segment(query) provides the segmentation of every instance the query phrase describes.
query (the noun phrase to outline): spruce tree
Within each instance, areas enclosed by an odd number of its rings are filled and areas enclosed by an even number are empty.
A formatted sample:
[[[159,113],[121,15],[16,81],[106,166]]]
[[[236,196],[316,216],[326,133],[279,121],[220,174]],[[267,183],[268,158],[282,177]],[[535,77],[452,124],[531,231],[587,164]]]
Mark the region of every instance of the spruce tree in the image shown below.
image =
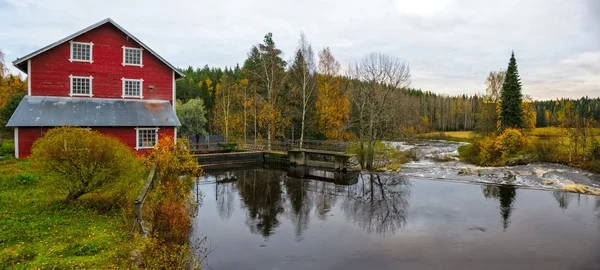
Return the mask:
[[[504,82],[502,87],[500,104],[501,109],[500,114],[501,129],[512,128],[523,128],[524,124],[522,102],[521,84],[515,57],[513,52],[507,69]]]

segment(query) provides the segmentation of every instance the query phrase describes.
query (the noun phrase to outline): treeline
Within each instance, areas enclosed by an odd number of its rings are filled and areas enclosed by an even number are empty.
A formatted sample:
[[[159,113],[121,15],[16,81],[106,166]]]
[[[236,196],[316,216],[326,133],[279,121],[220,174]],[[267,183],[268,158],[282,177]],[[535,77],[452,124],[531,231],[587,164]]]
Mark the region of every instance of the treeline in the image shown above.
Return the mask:
[[[202,99],[206,112],[208,133],[225,135],[232,139],[259,140],[291,139],[295,140],[312,139],[347,140],[360,138],[361,128],[370,124],[379,137],[394,139],[431,131],[473,130],[485,100],[480,96],[451,96],[435,94],[429,91],[410,88],[410,71],[408,63],[384,55],[372,54],[355,63],[342,75],[340,65],[329,48],[325,48],[315,54],[303,35],[300,40],[292,61],[284,62],[282,53],[275,45],[271,34],[267,34],[263,42],[252,47],[243,65],[221,68],[207,67],[181,69],[186,76],[177,82],[177,97],[184,103],[192,99]],[[364,73],[369,65],[383,69],[396,66],[397,73],[387,77]],[[383,86],[377,90],[375,85]]]
[[[595,120],[596,123],[600,122],[600,98],[595,98],[583,97],[577,100],[569,99],[562,99],[542,101],[535,101],[536,112],[538,116],[537,119],[537,127],[557,126],[561,126],[560,111],[571,105],[582,123],[591,120]]]
[[[407,134],[414,132],[468,130],[472,130],[480,112],[484,99],[478,95],[472,95],[450,96],[437,94],[419,89],[402,88],[399,94],[400,102],[397,108],[398,118],[392,122],[404,126]],[[230,96],[231,104],[231,120],[234,124],[230,136],[243,137],[243,120],[244,104],[252,102],[253,97],[244,92],[248,82],[242,68],[237,64],[235,67],[218,68],[206,66],[199,68],[189,67],[182,70],[186,77],[177,82],[177,98],[183,102],[196,98],[202,99],[206,110],[206,117],[209,121],[207,131],[212,134],[225,134],[222,119],[215,112],[218,107],[217,87],[222,87],[222,79],[225,75],[226,80],[232,80],[239,86],[233,91],[240,91]],[[342,101],[335,97],[334,101],[340,102],[343,108],[345,100],[352,109],[347,91],[352,79],[346,76],[339,76],[339,84],[344,91],[337,92],[342,96]],[[300,114],[301,107],[296,102],[295,97],[289,86],[284,86],[282,95],[288,95],[287,104],[292,106],[287,115]],[[293,119],[283,137],[290,139],[299,137],[291,135],[293,130],[300,130],[300,124],[298,119]],[[312,103],[307,113],[311,123],[317,121],[316,117],[318,113],[316,104]],[[325,138],[327,131],[319,131],[314,129],[309,131],[308,138]],[[248,115],[248,138],[253,138],[253,115]],[[327,95],[327,91],[333,89],[319,89],[316,94]],[[345,117],[350,118],[352,111]],[[326,102],[323,97],[320,102]],[[294,104],[299,108],[293,108]],[[246,108],[249,112],[252,108]]]

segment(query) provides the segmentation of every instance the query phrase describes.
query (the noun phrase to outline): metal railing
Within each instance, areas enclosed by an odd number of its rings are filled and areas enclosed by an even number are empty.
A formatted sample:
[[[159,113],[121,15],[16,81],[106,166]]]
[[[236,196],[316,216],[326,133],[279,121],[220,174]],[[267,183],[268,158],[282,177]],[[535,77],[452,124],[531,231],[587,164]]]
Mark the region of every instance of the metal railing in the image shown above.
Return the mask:
[[[247,140],[246,142],[242,142],[238,143],[238,148],[242,149],[255,150],[268,151],[266,150],[277,151],[281,151],[283,152],[291,150],[291,149],[300,148],[299,140],[283,140],[271,141],[270,148],[267,140]],[[348,142],[335,141],[315,140],[304,140],[302,146],[303,149],[316,150],[328,151],[341,152],[345,152],[348,146]]]

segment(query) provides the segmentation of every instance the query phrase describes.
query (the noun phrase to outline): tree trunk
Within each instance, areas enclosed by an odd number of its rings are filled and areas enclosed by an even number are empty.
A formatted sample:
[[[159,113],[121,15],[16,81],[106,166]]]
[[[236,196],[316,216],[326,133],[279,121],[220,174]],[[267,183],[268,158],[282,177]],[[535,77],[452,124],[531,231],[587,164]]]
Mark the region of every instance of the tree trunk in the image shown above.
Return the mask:
[[[69,193],[66,198],[66,201],[70,202],[74,202],[75,201],[80,197],[85,194],[85,192],[81,190],[77,190],[79,191],[73,191],[69,192]]]
[[[306,107],[306,103],[304,103],[303,108],[302,116],[301,129],[301,133],[300,137],[299,148],[302,148],[303,146],[304,133],[305,127],[305,121]]]
[[[244,89],[244,130],[244,143],[247,143],[247,104],[247,89]]]
[[[374,111],[374,104],[372,104],[371,107],[371,111],[369,117],[369,133],[368,137],[369,141],[367,151],[367,166],[366,166],[368,170],[372,170],[373,168],[374,154],[375,133],[374,128],[374,122],[375,118]]]

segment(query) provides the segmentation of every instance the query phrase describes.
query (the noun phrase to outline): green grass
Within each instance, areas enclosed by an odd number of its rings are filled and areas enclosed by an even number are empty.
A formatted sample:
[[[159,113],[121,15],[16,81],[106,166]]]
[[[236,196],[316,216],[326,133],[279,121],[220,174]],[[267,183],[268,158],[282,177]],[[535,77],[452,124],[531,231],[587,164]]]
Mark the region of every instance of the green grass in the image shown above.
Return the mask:
[[[0,147],[0,156],[9,155],[14,155],[14,140],[10,139],[4,139],[2,144]]]
[[[18,269],[47,268],[69,269],[74,268],[92,268],[103,269],[129,267],[128,261],[130,248],[127,225],[129,221],[121,210],[102,202],[98,195],[82,197],[79,203],[66,203],[64,199],[66,194],[48,186],[38,175],[32,173],[28,160],[9,159],[0,162],[0,268],[14,268]]]

